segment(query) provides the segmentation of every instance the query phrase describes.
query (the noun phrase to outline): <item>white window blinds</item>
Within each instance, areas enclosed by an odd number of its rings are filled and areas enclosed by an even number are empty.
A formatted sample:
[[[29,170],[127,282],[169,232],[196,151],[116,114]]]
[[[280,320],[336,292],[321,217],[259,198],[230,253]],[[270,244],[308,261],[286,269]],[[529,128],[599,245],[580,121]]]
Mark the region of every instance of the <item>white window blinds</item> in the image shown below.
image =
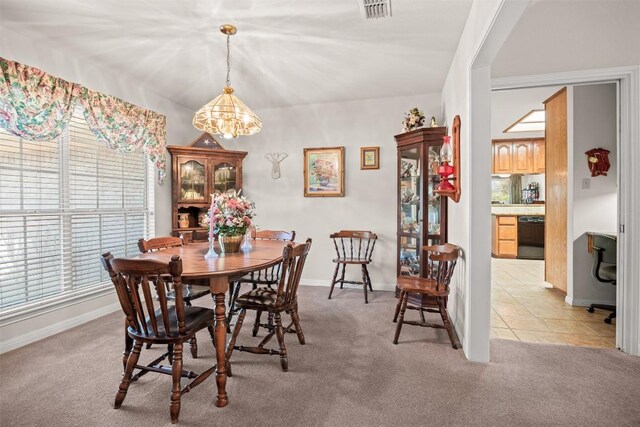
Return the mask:
[[[152,237],[154,228],[153,167],[142,152],[123,154],[110,149],[96,139],[85,122],[81,112],[77,110],[63,136],[58,141],[38,142],[25,141],[0,129],[0,311],[6,312],[23,309],[49,298],[65,298],[112,285],[100,262],[101,254],[108,251],[119,257],[138,254],[137,239]]]

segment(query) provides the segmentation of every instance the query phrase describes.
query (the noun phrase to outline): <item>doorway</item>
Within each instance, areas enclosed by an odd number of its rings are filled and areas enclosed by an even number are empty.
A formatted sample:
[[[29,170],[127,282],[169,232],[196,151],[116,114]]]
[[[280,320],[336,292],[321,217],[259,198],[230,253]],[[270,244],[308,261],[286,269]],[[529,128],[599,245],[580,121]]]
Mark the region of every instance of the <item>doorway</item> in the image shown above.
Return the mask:
[[[616,290],[612,283],[599,281],[591,273],[597,254],[592,250],[594,232],[616,236],[618,217],[618,115],[619,107],[618,86],[617,82],[600,82],[583,85],[561,85],[513,88],[492,91],[492,143],[493,163],[492,188],[491,337],[531,342],[607,348],[616,348],[616,321],[604,323],[611,313],[596,307],[591,314],[586,308],[591,304],[616,305]],[[609,152],[609,169],[605,175],[590,176],[589,159],[585,153],[597,147]],[[535,112],[546,113],[546,119],[536,121],[523,119]],[[541,167],[538,157],[541,152],[544,160]]]

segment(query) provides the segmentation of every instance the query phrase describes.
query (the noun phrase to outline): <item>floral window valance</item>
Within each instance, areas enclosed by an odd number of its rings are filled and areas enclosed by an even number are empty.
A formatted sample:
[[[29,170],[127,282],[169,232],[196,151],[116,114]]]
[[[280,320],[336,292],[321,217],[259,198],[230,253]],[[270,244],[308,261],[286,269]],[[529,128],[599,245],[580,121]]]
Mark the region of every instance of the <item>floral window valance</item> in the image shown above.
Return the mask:
[[[50,75],[39,69],[4,59],[0,57],[0,126],[18,137],[38,141],[52,140],[59,137],[69,123],[73,111],[77,102],[82,108],[88,125],[97,138],[113,149],[123,152],[141,150],[147,154],[159,171],[159,182],[163,182],[166,175],[166,116],[134,105],[114,97],[90,90],[80,85]]]

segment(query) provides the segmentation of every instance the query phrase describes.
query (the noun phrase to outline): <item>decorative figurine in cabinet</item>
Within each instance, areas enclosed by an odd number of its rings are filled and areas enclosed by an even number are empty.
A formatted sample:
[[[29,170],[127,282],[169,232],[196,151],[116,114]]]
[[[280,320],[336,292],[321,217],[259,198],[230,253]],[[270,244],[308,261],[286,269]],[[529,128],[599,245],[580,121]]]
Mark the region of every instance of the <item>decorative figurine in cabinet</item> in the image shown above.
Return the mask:
[[[433,191],[440,181],[437,169],[440,163],[440,149],[447,131],[445,127],[436,127],[432,128],[421,128],[395,136],[398,156],[397,172],[398,190],[397,229],[397,275],[424,275],[425,263],[422,262],[422,246],[441,244],[447,242],[447,202],[446,197],[441,197]]]
[[[214,137],[207,133],[203,133],[188,146],[167,146],[172,158],[172,234],[176,236],[182,235],[193,241],[207,241],[208,229],[203,223],[203,219],[209,209],[211,201],[210,195],[216,191],[224,192],[234,188],[238,192],[242,187],[242,161],[248,152],[225,150]]]

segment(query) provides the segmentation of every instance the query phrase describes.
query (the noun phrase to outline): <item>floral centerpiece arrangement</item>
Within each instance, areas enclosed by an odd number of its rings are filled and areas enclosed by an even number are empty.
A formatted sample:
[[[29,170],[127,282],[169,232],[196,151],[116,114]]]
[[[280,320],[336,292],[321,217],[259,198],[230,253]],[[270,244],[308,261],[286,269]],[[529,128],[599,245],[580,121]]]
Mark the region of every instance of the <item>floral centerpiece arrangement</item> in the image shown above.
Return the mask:
[[[408,132],[416,129],[422,126],[424,122],[425,116],[423,112],[416,107],[411,109],[405,115],[405,117],[402,123],[404,132]]]
[[[241,191],[230,190],[224,193],[218,192],[211,195],[212,199],[211,206],[207,216],[203,218],[202,224],[209,227],[209,238],[212,243],[214,234],[218,235],[221,248],[223,252],[237,252],[244,236],[248,229],[252,224],[252,218],[255,216],[254,211],[254,203],[245,197],[241,195]]]

